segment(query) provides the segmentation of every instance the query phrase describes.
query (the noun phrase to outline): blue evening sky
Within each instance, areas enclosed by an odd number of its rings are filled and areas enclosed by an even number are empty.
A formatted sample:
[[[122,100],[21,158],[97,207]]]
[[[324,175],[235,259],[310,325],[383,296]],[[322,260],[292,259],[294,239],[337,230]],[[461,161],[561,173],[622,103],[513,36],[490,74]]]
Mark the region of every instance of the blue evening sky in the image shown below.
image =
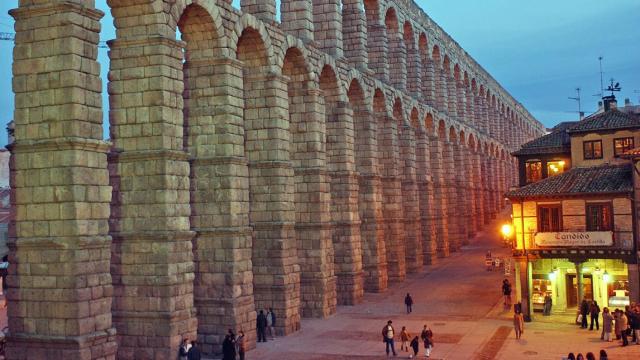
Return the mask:
[[[617,95],[620,103],[629,97],[636,104],[640,102],[640,43],[638,36],[640,0],[540,0],[536,1],[496,0],[417,0],[419,5],[499,82],[538,119],[549,127],[559,122],[576,118],[577,103],[566,98],[575,96],[575,87],[582,87],[582,109],[588,113],[595,111],[600,90],[598,57],[603,56],[605,88],[611,77],[621,84],[623,91]],[[13,118],[13,95],[11,86],[12,41],[0,41],[0,89],[4,96],[0,97],[0,146],[6,145],[5,124]],[[13,20],[7,11],[17,6],[17,0],[0,0],[0,32],[13,32]],[[114,28],[105,0],[96,0],[97,7],[105,12],[101,41],[114,38]],[[105,95],[103,102],[107,108],[106,83],[108,64],[107,49],[100,49],[99,54]]]

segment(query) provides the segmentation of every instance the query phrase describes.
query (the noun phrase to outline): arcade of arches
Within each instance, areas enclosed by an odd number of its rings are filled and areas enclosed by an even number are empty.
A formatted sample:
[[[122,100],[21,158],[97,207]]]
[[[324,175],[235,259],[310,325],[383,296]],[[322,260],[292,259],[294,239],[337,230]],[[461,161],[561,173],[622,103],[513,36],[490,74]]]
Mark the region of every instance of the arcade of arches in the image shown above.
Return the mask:
[[[545,129],[411,0],[281,0],[282,22],[276,21],[276,0],[242,0],[240,11],[224,0],[108,0],[118,36],[109,43],[109,141],[103,140],[103,109],[97,50],[102,13],[91,0],[22,0],[11,14],[16,21],[13,75],[15,98],[15,142],[11,144],[12,219],[8,284],[9,359],[174,359],[182,338],[197,338],[205,353],[217,353],[227,328],[244,329],[250,346],[254,346],[256,310],[272,307],[277,316],[277,333],[288,334],[299,329],[301,317],[326,317],[336,311],[336,306],[360,303],[364,292],[380,292],[459,248],[504,206],[502,194],[514,181],[515,163],[509,153],[523,143],[542,134]]]

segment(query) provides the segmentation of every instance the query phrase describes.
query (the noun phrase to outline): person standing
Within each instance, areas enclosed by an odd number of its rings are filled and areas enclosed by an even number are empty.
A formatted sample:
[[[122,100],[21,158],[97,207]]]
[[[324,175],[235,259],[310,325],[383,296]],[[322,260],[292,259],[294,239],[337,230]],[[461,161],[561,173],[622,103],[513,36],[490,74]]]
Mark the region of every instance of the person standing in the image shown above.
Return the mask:
[[[245,358],[246,345],[245,344],[245,335],[242,329],[239,332],[239,336],[237,337],[236,342],[237,352],[239,356],[239,360],[244,360]]]
[[[581,319],[581,328],[586,329],[588,326],[587,317],[589,313],[590,308],[588,303],[586,299],[583,299],[581,305],[580,309]]]
[[[502,291],[504,298],[504,305],[505,309],[508,309],[511,305],[511,285],[508,279],[504,279],[503,282],[502,287]]]
[[[628,331],[629,325],[628,318],[624,312],[620,310],[620,331],[622,339],[622,346],[627,346],[628,344]]]
[[[194,339],[191,343],[191,346],[188,352],[188,360],[201,360],[201,352],[199,348],[197,347],[197,343]]]
[[[186,338],[184,338],[182,343],[179,348],[179,354],[178,359],[181,360],[188,360],[188,354],[189,346],[188,339]]]
[[[543,316],[549,316],[551,312],[552,304],[552,300],[551,295],[547,293],[545,296],[544,301],[544,307]]]
[[[417,358],[417,357],[419,350],[419,340],[418,336],[415,336],[413,340],[411,341],[410,345],[413,351],[413,356]]]
[[[392,325],[392,321],[390,319],[382,330],[383,341],[385,342],[386,346],[386,353],[388,357],[390,353],[390,349],[394,356],[398,355],[395,353],[394,340],[395,331]]]
[[[236,360],[236,356],[235,345],[234,341],[229,334],[227,334],[222,344],[223,360]]]
[[[403,326],[401,332],[400,336],[401,338],[401,351],[404,350],[407,352],[409,351],[409,345],[410,333],[407,331],[405,326]]]
[[[406,306],[407,314],[411,313],[412,311],[413,300],[410,294],[408,292],[407,294],[404,301]]]
[[[599,360],[608,360],[608,356],[607,352],[603,349],[601,349],[599,355]]]
[[[513,319],[515,332],[516,334],[516,339],[520,339],[523,333],[524,329],[524,319],[523,315],[520,311],[516,311],[515,310]]]
[[[594,321],[596,326],[596,330],[599,330],[599,320],[600,308],[597,303],[597,301],[593,300],[590,306],[590,329],[588,330],[592,331],[594,326]]]
[[[617,308],[614,312],[613,316],[614,318],[614,331],[616,336],[616,340],[620,340],[621,338],[621,327],[620,310],[618,309]]]
[[[434,346],[433,339],[433,333],[430,328],[428,328],[426,324],[425,324],[421,333],[421,338],[423,342],[425,350],[425,357],[429,358],[433,347]]]
[[[275,323],[275,316],[272,309],[273,308],[269,308],[266,315],[267,327],[269,334],[269,336],[273,339],[271,340],[275,339],[275,333],[274,329]]]
[[[640,330],[640,313],[637,312],[637,305],[633,304],[629,308],[628,306],[627,315],[629,322],[630,334],[632,337],[632,342],[640,345],[640,338],[638,337],[638,333]]]
[[[611,342],[612,340],[613,321],[614,321],[613,317],[610,313],[608,308],[606,306],[603,310],[602,315],[603,329],[603,333],[601,339],[605,340],[603,341]]]
[[[256,324],[257,334],[258,339],[257,342],[266,342],[266,337],[267,319],[265,315],[264,314],[263,310],[260,310],[258,315]]]

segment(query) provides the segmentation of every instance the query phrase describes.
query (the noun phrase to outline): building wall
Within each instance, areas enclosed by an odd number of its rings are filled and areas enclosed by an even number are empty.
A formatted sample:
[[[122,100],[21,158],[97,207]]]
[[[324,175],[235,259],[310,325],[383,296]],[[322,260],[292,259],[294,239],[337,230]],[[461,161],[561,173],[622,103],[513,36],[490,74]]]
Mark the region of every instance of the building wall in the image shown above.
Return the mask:
[[[547,178],[548,176],[547,162],[556,161],[565,161],[564,172],[568,171],[572,167],[571,158],[570,154],[561,153],[559,154],[553,154],[518,156],[518,160],[519,186],[523,186],[527,185],[526,178],[526,163],[529,161],[542,161],[542,179]]]
[[[235,10],[230,1],[190,0],[110,1],[118,38],[109,42],[110,143],[103,141],[101,82],[96,58],[101,15],[92,0],[20,2],[20,8],[12,11],[17,28],[13,69],[16,99],[12,169],[17,247],[10,259],[8,318],[12,335],[6,355],[13,359],[59,358],[61,352],[73,358],[133,359],[138,354],[157,359],[174,358],[182,338],[198,338],[206,354],[218,353],[227,328],[246,330],[248,347],[254,347],[256,311],[272,307],[277,315],[276,333],[285,335],[300,329],[300,317],[326,317],[336,312],[336,305],[361,302],[364,291],[385,291],[388,278],[400,281],[436,258],[457,250],[473,234],[463,222],[469,217],[482,219],[477,232],[501,211],[509,173],[514,173],[515,163],[507,154],[545,129],[412,1],[369,1],[335,2],[302,0],[282,1],[281,22],[276,21],[275,0],[246,0]],[[34,33],[53,34],[47,39],[34,38]],[[426,178],[427,165],[438,178]],[[461,189],[475,198],[458,196]],[[422,250],[424,257],[406,253]],[[428,194],[416,202],[415,193]]]
[[[634,137],[634,146],[636,147],[640,146],[640,131],[623,130],[609,133],[591,133],[576,135],[571,135],[571,152],[572,162],[574,167],[587,167],[599,165],[607,163],[612,164],[622,164],[629,161],[614,157],[614,139],[619,138],[630,137]],[[602,140],[602,145],[603,155],[602,159],[584,159],[583,141]]]
[[[517,249],[532,249],[537,248],[533,237],[536,232],[538,227],[537,216],[537,210],[539,205],[550,204],[560,204],[562,209],[562,223],[563,231],[577,232],[586,231],[586,220],[585,211],[586,205],[590,202],[611,202],[613,210],[614,236],[614,247],[624,249],[633,249],[633,218],[630,199],[625,197],[605,198],[594,198],[585,199],[577,199],[526,201],[523,203],[513,203],[513,221],[517,242]],[[523,239],[527,240],[523,243]]]
[[[9,165],[10,152],[4,149],[0,149],[0,188],[9,186],[9,176],[10,172]]]

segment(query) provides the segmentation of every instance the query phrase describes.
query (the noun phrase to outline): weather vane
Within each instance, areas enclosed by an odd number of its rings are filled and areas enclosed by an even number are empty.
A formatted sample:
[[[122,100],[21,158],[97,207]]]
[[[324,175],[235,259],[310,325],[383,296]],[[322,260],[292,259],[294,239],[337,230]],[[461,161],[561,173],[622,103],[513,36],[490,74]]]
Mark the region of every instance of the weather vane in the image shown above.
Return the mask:
[[[611,91],[611,96],[614,96],[614,92],[618,92],[622,90],[621,89],[619,82],[616,82],[614,85],[614,80],[612,77],[610,80],[610,84],[606,90],[607,91]]]

